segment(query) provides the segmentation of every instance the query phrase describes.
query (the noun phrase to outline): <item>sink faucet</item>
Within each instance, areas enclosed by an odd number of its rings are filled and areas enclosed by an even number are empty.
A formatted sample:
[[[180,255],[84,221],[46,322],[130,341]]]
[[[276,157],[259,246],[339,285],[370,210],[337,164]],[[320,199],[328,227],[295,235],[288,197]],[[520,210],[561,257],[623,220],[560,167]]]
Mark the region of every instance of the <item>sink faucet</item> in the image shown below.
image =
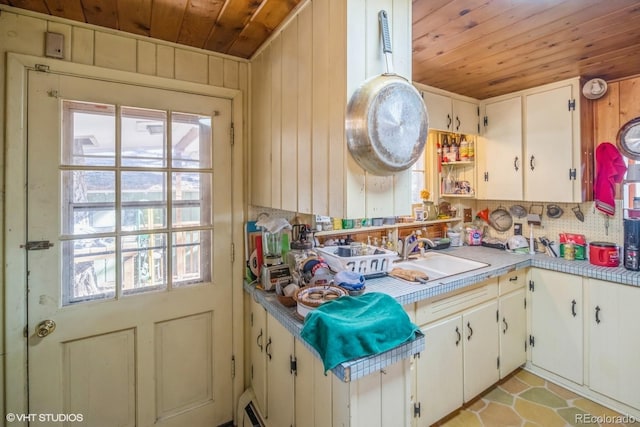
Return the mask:
[[[411,234],[404,239],[403,247],[402,260],[405,261],[407,260],[409,256],[419,243],[424,243],[431,248],[435,247],[437,245],[433,241],[427,238],[419,237],[414,242],[409,242],[409,240],[412,236]]]

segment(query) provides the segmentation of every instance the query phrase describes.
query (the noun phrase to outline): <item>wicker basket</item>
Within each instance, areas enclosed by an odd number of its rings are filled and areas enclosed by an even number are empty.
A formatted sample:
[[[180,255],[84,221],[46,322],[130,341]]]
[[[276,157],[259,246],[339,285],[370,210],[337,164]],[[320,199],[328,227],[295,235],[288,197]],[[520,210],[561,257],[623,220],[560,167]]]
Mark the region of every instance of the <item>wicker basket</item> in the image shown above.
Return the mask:
[[[293,295],[292,296],[288,296],[284,295],[282,287],[279,282],[276,284],[275,293],[278,301],[283,305],[287,307],[293,307],[297,304],[295,299]]]
[[[296,300],[292,297],[281,295],[276,294],[277,298],[278,301],[283,305],[287,307],[293,307],[297,305]]]

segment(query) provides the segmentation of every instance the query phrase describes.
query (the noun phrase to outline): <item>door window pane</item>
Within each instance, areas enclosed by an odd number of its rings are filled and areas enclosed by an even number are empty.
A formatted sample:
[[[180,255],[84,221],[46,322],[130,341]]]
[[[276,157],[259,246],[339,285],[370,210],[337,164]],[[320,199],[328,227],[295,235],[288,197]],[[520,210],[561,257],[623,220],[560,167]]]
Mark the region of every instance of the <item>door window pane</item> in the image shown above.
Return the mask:
[[[207,282],[211,281],[211,231],[193,231],[177,232],[173,233],[172,250],[172,266],[174,286],[181,286],[198,283]]]
[[[127,107],[122,107],[121,154],[121,164],[125,166],[148,167],[164,167],[166,164],[166,139],[167,141],[166,129],[167,113],[164,111],[160,111]]]
[[[63,264],[63,281],[66,285],[63,294],[63,303],[66,304],[97,299],[111,298],[115,295],[116,283],[115,241],[111,238],[93,238],[72,240],[62,242],[62,249],[65,259],[70,261]]]
[[[172,113],[172,151],[173,167],[178,168],[210,168],[212,164],[211,157],[211,117],[182,113]]]
[[[63,288],[64,303],[68,304],[96,299],[113,298],[149,291],[164,291],[179,286],[211,283],[212,274],[212,147],[211,116],[120,106],[64,101],[63,128],[63,161],[60,166],[62,215],[63,265],[66,284]],[[167,117],[171,117],[171,130],[167,132]]]
[[[173,214],[172,220],[175,227],[195,226],[204,225],[211,225],[211,212],[212,208],[210,196],[212,181],[212,177],[211,173],[179,172],[173,174],[172,184]]]
[[[122,270],[122,288],[124,294],[131,293],[135,293],[143,290],[160,289],[166,288],[167,283],[166,266],[167,244],[166,234],[140,234],[142,235],[123,236],[121,240],[122,249],[121,250],[122,256],[121,260]]]
[[[128,231],[157,229],[166,227],[166,173],[162,172],[140,171],[135,172],[121,172],[121,180],[122,230]]]
[[[63,229],[63,234],[89,234],[111,232],[115,232],[115,171],[91,170],[66,170],[61,173],[62,177]]]
[[[64,101],[63,106],[63,139],[65,143],[62,150],[62,163],[66,165],[89,166],[113,166],[115,162],[115,130],[115,106],[111,105],[87,103],[71,101]]]

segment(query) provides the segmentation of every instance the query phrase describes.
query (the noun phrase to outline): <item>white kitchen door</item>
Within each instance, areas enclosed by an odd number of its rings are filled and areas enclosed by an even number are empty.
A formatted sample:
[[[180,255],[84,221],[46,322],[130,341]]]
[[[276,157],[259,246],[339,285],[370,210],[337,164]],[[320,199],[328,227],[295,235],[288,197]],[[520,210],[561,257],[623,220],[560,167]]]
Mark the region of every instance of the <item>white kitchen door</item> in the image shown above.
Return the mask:
[[[231,100],[38,71],[28,71],[27,221],[28,225],[28,334],[29,412],[55,425],[67,418],[69,425],[108,426],[215,426],[232,420],[231,215]]]

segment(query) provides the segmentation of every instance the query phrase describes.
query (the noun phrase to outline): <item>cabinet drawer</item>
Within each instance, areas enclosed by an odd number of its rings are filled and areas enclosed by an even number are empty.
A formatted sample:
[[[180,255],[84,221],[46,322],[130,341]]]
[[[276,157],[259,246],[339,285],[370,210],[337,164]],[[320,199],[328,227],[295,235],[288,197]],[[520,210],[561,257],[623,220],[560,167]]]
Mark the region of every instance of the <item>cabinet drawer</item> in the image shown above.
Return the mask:
[[[447,297],[446,296],[440,299],[421,302],[416,303],[416,324],[423,325],[456,313],[486,301],[497,298],[498,292],[498,282],[496,278],[480,283],[471,290]]]
[[[520,269],[499,277],[499,295],[503,295],[524,287],[526,282],[526,269]]]

